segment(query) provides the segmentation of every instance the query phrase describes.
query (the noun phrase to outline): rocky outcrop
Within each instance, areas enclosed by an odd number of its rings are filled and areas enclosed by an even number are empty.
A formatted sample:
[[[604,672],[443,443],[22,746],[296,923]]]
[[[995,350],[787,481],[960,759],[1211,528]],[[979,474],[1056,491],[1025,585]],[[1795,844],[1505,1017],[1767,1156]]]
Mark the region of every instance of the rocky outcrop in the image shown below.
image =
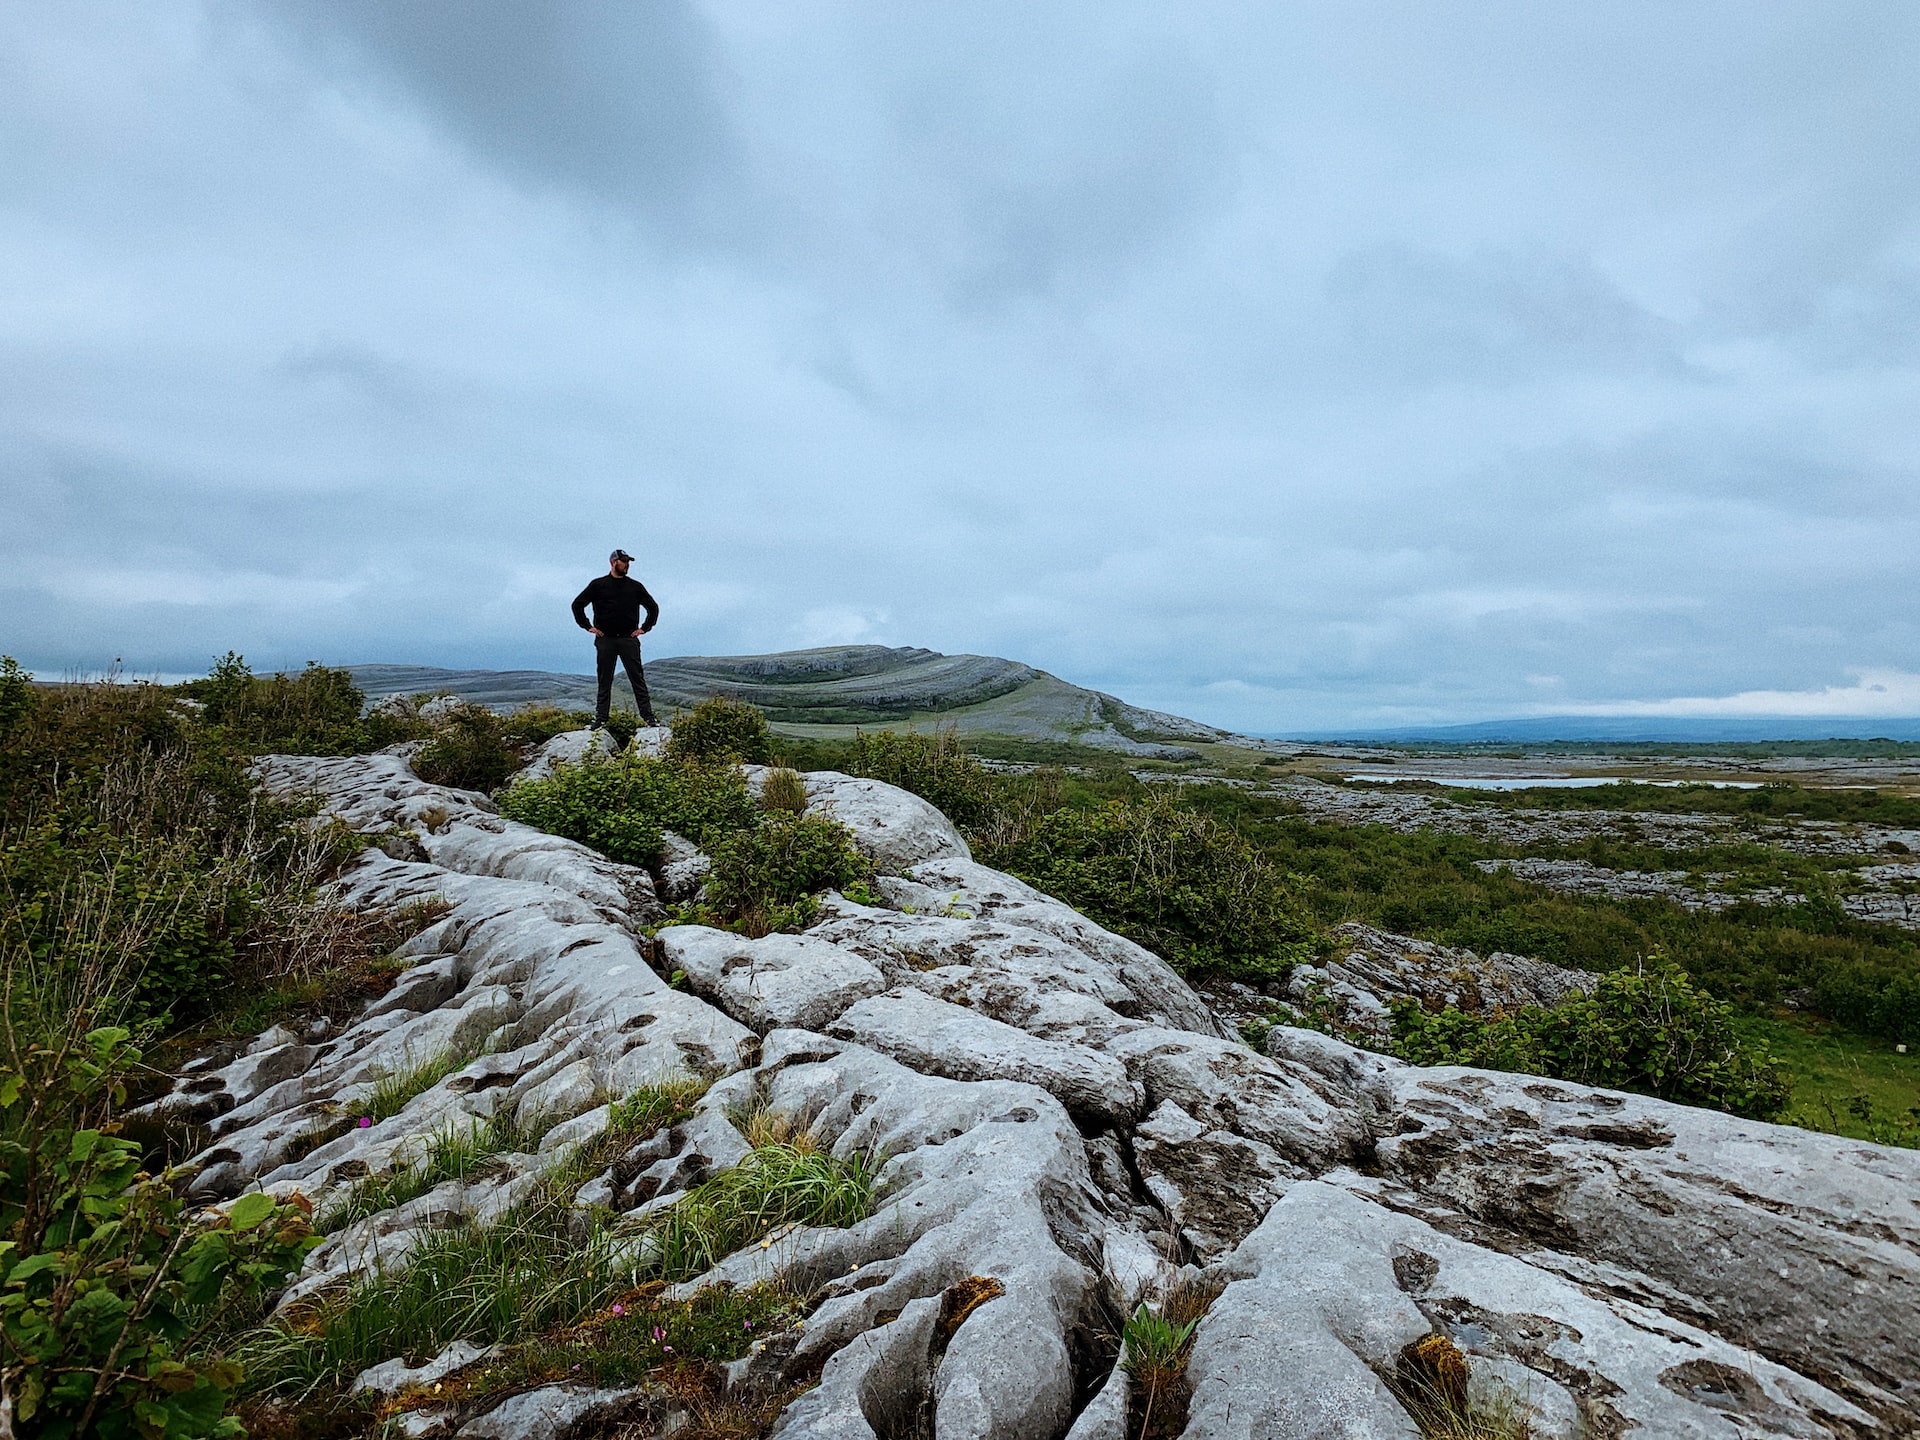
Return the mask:
[[[1281,990],[1291,1004],[1320,1013],[1329,1025],[1368,1044],[1390,1047],[1392,1036],[1389,1002],[1408,998],[1433,1011],[1450,1007],[1477,1014],[1523,1006],[1554,1007],[1574,994],[1591,990],[1595,975],[1500,951],[1484,956],[1468,949],[1439,945],[1349,922],[1333,928],[1333,954],[1321,963],[1296,965]]]
[[[1274,1029],[1261,1055],[1231,1036],[1165,962],[1018,881],[972,861],[910,795],[838,776],[809,776],[809,796],[844,822],[883,872],[875,907],[828,895],[810,931],[755,940],[691,925],[663,928],[653,877],[497,817],[484,797],[424,785],[397,756],[264,762],[276,789],[317,789],[332,814],[382,836],[412,832],[416,859],[370,850],[335,883],[338,904],[377,909],[435,897],[448,910],[404,948],[413,964],[387,996],[337,1035],[292,1035],[191,1073],[159,1106],[202,1119],[212,1134],[195,1193],[213,1200],[253,1184],[330,1203],[357,1179],[403,1163],[445,1125],[538,1113],[551,1127],[531,1152],[348,1227],[311,1255],[295,1296],[395,1265],[434,1227],[484,1221],[606,1127],[609,1101],[642,1083],[685,1074],[711,1082],[693,1114],[589,1182],[581,1197],[629,1217],[661,1207],[750,1153],[735,1120],[747,1111],[834,1154],[878,1165],[877,1205],[859,1225],[778,1231],[675,1292],[779,1276],[812,1304],[803,1328],[735,1363],[729,1382],[755,1391],[818,1374],[781,1421],[781,1436],[1055,1437],[1118,1434],[1127,1386],[1113,1371],[1118,1318],[1181,1281],[1221,1292],[1193,1342],[1190,1436],[1416,1435],[1396,1390],[1407,1346],[1438,1333],[1459,1347],[1482,1405],[1531,1411],[1535,1435],[1894,1435],[1920,1423],[1920,1155],[1529,1077],[1401,1065],[1308,1031]],[[1322,983],[1455,1003],[1553,1003],[1582,977],[1508,956],[1494,962],[1352,928]],[[640,1405],[661,1430],[675,1423],[659,1397],[551,1386],[457,1419],[465,1435],[530,1433],[519,1416]],[[353,1123],[377,1077],[436,1053],[454,1066],[385,1120]]]

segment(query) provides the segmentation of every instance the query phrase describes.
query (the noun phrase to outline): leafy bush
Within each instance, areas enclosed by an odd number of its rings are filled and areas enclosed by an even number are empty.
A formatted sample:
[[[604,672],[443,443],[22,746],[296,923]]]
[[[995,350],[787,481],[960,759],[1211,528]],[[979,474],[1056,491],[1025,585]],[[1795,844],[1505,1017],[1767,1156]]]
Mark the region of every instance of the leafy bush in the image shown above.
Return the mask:
[[[1409,999],[1391,1002],[1396,1052],[1420,1065],[1458,1064],[1544,1075],[1590,1085],[1634,1091],[1685,1104],[1703,1106],[1757,1119],[1773,1119],[1785,1109],[1791,1081],[1764,1046],[1747,1043],[1736,1033],[1730,1008],[1698,989],[1680,968],[1657,956],[1642,969],[1616,971],[1601,977],[1592,994],[1575,997],[1555,1008],[1524,1007],[1491,1016],[1470,1015],[1451,1008],[1431,1014]]]
[[[998,778],[961,746],[956,731],[950,726],[929,735],[911,731],[857,732],[847,764],[848,773],[881,781],[910,791],[929,801],[957,825],[974,828],[989,819],[1002,802]]]
[[[712,866],[705,887],[706,917],[753,936],[778,930],[802,928],[817,914],[813,894],[828,887],[837,888],[871,877],[873,867],[855,847],[845,826],[824,817],[788,815],[775,812],[758,828],[740,831],[712,849]]]
[[[674,716],[667,750],[670,759],[700,762],[730,761],[765,765],[772,760],[772,744],[765,714],[753,705],[715,695]]]
[[[0,656],[0,739],[4,739],[33,707],[36,697],[32,684],[33,675],[22,668],[12,656]]]
[[[227,731],[204,723],[160,687],[107,683],[31,690],[0,742],[0,944],[37,960],[77,969],[108,956],[122,969],[112,988],[130,1001],[135,1018],[169,1012],[182,1019],[200,1013],[219,988],[276,973],[306,945],[293,915],[311,915],[314,885],[358,848],[358,840],[336,828],[303,825],[312,807],[277,802],[255,788]]]
[[[139,1145],[117,1136],[113,1116],[142,1057],[125,1026],[88,1026],[115,999],[79,989],[45,963],[10,955],[0,1090],[0,1315],[0,1430],[54,1437],[226,1437],[241,1431],[225,1413],[244,1372],[213,1343],[236,1318],[257,1312],[315,1243],[304,1202],[283,1206],[260,1192],[243,1196],[219,1219],[190,1219],[174,1192],[175,1175],[151,1176],[142,1169]]]
[[[622,863],[645,865],[660,859],[663,829],[670,829],[706,848],[759,822],[759,813],[741,770],[731,764],[675,763],[645,756],[623,756],[558,767],[549,779],[516,784],[499,798],[501,815],[583,843]]]
[[[519,752],[509,740],[507,721],[481,705],[463,705],[456,708],[437,728],[412,765],[416,773],[429,783],[489,793],[522,765]]]
[[[1213,972],[1262,977],[1282,974],[1306,955],[1311,928],[1299,905],[1301,880],[1278,869],[1231,827],[1189,809],[1168,791],[1150,790],[1142,799],[1112,802],[1092,810],[1063,808],[1036,818],[1019,838],[992,851],[988,861],[1071,903],[1101,923],[1159,952],[1183,972]]]
[[[360,718],[364,697],[348,671],[310,663],[298,675],[255,676],[240,655],[231,651],[216,663],[207,677],[181,685],[181,692],[203,704],[206,723],[222,728],[247,753],[352,754],[366,748],[367,738]]]

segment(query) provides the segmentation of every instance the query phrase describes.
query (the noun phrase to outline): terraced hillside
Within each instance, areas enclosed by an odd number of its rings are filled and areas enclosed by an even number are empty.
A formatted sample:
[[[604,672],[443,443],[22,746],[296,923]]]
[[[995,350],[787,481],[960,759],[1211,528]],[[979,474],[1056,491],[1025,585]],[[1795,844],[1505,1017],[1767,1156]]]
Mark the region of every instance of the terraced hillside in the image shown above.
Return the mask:
[[[648,662],[646,675],[658,709],[665,713],[718,693],[756,704],[784,728],[809,728],[925,722],[954,725],[964,733],[1077,743],[1144,755],[1163,754],[1177,743],[1218,740],[1224,733],[1194,721],[1129,705],[1112,695],[1082,688],[1015,660],[977,655],[946,655],[919,647],[837,646],[764,655],[729,657],[674,657]],[[542,700],[585,709],[594,701],[591,677],[535,671],[464,671],[400,665],[350,666],[357,682],[372,699],[397,693],[447,692],[498,708]],[[616,685],[616,704],[626,685],[623,679]]]

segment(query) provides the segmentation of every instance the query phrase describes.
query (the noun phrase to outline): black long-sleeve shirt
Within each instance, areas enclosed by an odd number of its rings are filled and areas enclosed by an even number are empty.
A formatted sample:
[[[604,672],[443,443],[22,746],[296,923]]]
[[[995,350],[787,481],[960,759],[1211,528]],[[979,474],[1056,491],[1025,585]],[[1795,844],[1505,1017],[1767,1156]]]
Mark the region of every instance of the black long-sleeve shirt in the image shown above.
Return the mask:
[[[598,628],[603,634],[619,637],[632,635],[636,629],[650,630],[658,620],[659,605],[641,583],[631,578],[605,574],[592,580],[572,602],[572,612],[577,624],[583,629]],[[647,613],[644,627],[639,622],[639,610],[643,605]],[[590,603],[594,609],[593,622],[589,622],[585,611]]]

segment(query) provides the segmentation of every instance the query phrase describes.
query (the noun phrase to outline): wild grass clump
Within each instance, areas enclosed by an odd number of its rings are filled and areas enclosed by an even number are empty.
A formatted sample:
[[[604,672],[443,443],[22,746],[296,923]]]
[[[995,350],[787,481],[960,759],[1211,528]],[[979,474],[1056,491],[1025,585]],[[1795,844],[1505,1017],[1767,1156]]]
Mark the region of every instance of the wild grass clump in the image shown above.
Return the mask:
[[[841,1161],[809,1144],[765,1143],[734,1168],[705,1181],[676,1204],[650,1218],[646,1233],[652,1242],[651,1274],[670,1283],[697,1277],[726,1257],[783,1225],[850,1226],[867,1217],[871,1206],[875,1176],[859,1157]]]
[[[722,696],[713,696],[673,716],[666,754],[670,759],[703,763],[726,762],[765,765],[772,762],[772,741],[765,714],[755,706]]]
[[[1396,1054],[1418,1065],[1457,1064],[1543,1075],[1595,1086],[1633,1091],[1680,1103],[1708,1107],[1755,1119],[1772,1119],[1784,1112],[1792,1081],[1766,1048],[1739,1035],[1730,1008],[1699,989],[1679,968],[1657,956],[1640,968],[1602,975],[1591,994],[1574,996],[1556,1008],[1523,1007],[1486,1016],[1451,1009],[1430,1013],[1408,998],[1390,1002]]]
[[[341,1229],[359,1220],[406,1203],[449,1181],[467,1179],[493,1167],[499,1155],[534,1152],[550,1125],[539,1119],[525,1125],[512,1116],[502,1114],[468,1122],[467,1126],[444,1125],[429,1138],[425,1155],[418,1161],[387,1175],[369,1177],[356,1183],[342,1202],[323,1213],[316,1223],[323,1233]]]
[[[663,852],[662,830],[671,829],[706,849],[759,823],[760,813],[739,767],[727,763],[677,762],[649,757],[626,755],[557,767],[551,779],[515,784],[499,798],[501,815],[583,843],[622,863],[642,865],[658,862]]]
[[[1470,1400],[1468,1362],[1457,1346],[1444,1335],[1432,1334],[1404,1348],[1389,1385],[1426,1440],[1529,1440],[1533,1433],[1526,1408],[1510,1397],[1492,1405],[1475,1406]]]
[[[767,811],[798,815],[804,813],[809,803],[804,778],[792,769],[781,767],[770,770],[764,778],[760,799],[761,807]]]
[[[1127,1434],[1130,1440],[1167,1440],[1184,1432],[1191,1393],[1185,1370],[1196,1329],[1219,1292],[1210,1288],[1184,1284],[1175,1286],[1155,1309],[1144,1303],[1125,1322],[1122,1332],[1124,1365],[1131,1384]]]
[[[375,1076],[370,1092],[354,1106],[358,1114],[369,1118],[377,1123],[400,1113],[414,1099],[460,1069],[474,1058],[472,1052],[448,1047],[417,1059],[409,1057],[399,1067],[382,1071]]]

